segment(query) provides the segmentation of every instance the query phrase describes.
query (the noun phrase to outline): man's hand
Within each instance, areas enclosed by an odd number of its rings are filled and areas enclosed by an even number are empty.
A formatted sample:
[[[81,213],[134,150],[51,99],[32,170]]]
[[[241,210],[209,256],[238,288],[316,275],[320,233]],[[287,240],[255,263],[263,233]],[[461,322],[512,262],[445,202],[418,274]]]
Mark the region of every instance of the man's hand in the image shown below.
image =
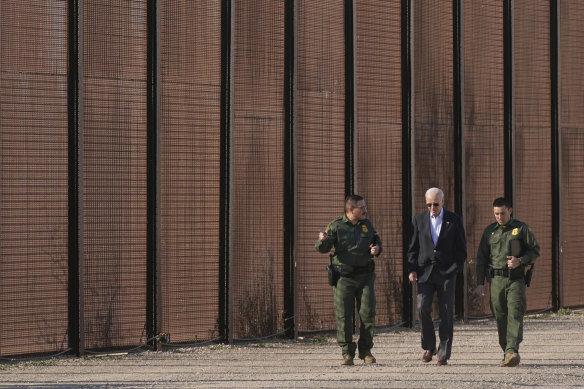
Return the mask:
[[[418,279],[417,274],[416,272],[413,272],[409,273],[409,281],[412,283],[416,283]]]
[[[520,260],[517,258],[513,256],[507,256],[507,265],[509,269],[514,269],[520,266],[521,264]]]
[[[485,296],[485,289],[483,285],[478,285],[476,289],[476,291],[477,295],[484,296]]]
[[[374,245],[376,246],[370,245],[370,251],[371,255],[377,255],[379,253],[380,249],[379,245]]]
[[[321,241],[323,241],[327,239],[328,238],[328,234],[324,231],[320,230],[319,233],[319,238],[317,238]]]

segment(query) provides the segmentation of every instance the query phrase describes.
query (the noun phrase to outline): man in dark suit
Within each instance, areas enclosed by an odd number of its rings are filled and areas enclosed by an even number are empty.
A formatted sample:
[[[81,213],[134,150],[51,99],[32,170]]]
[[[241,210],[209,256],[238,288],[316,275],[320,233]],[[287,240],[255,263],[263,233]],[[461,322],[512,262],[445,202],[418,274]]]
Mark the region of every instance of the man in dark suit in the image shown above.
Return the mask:
[[[425,197],[426,205],[429,211],[418,214],[413,218],[413,231],[408,253],[408,261],[409,281],[418,285],[417,308],[422,327],[421,343],[424,350],[422,361],[426,363],[431,362],[433,355],[438,355],[438,365],[446,365],[450,357],[453,337],[454,305],[454,296],[457,272],[462,268],[467,256],[465,234],[463,225],[460,217],[454,213],[443,209],[444,199],[444,192],[438,188],[431,188],[426,191]],[[440,342],[436,351],[436,337],[432,317],[432,305],[435,292],[438,297],[440,322],[439,331]]]

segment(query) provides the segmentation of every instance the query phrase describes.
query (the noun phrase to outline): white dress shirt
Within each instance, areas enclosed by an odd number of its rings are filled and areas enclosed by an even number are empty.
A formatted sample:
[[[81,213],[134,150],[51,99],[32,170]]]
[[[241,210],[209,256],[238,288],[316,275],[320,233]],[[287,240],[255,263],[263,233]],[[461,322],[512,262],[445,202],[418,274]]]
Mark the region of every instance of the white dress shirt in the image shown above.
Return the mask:
[[[443,219],[444,208],[443,210],[442,208],[440,214],[436,217],[430,213],[431,228],[431,234],[434,244],[435,245],[436,245],[440,232]]]

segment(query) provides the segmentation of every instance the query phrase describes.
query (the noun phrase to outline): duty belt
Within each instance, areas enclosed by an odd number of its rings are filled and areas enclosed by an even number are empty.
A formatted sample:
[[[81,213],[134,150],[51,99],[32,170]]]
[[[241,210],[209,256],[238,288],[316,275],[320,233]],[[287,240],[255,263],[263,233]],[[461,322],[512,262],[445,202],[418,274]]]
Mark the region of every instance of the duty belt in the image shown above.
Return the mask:
[[[348,265],[333,265],[334,270],[342,276],[347,277],[353,277],[360,274],[370,273],[374,271],[375,267],[375,263],[371,259],[367,266],[356,267]]]
[[[524,277],[524,267],[522,266],[515,269],[510,270],[506,269],[490,269],[491,277],[498,276],[511,278],[509,279],[513,280],[520,279]]]
[[[508,277],[509,275],[509,270],[507,269],[492,269],[492,272],[493,276],[497,276]]]

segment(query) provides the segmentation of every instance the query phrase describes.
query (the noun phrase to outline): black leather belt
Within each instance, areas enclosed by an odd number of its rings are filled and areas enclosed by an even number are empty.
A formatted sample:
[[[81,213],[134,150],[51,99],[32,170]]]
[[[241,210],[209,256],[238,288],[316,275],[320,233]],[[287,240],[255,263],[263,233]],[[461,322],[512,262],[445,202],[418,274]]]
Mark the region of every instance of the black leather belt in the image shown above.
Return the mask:
[[[524,268],[525,267],[521,266],[519,267],[511,270],[505,269],[490,269],[491,275],[491,277],[499,276],[502,277],[507,277],[511,279],[512,280],[516,280],[524,278]]]
[[[508,277],[509,275],[509,271],[506,269],[492,269],[493,276],[497,276]]]
[[[341,276],[348,277],[353,277],[360,274],[370,273],[375,270],[375,264],[373,260],[370,260],[367,266],[356,267],[348,265],[332,265],[335,271],[339,273]]]

